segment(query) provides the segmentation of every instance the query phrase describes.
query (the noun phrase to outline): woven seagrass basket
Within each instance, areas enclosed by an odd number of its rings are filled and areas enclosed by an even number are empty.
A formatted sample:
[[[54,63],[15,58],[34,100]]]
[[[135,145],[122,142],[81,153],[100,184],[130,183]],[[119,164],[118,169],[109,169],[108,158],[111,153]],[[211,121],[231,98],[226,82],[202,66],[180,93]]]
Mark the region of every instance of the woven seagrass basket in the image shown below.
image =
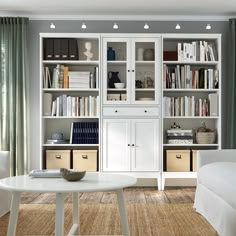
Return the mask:
[[[197,132],[196,135],[196,140],[198,144],[211,144],[215,143],[216,136],[216,132],[214,131],[210,132]]]

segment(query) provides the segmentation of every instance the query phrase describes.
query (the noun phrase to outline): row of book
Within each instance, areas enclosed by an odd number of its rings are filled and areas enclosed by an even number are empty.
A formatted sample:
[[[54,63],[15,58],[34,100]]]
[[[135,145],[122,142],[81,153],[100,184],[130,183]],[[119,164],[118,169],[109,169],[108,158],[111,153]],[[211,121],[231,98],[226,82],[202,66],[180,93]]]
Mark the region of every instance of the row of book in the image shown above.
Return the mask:
[[[164,115],[165,117],[174,116],[193,116],[217,116],[218,114],[218,96],[216,93],[208,94],[208,98],[197,98],[193,96],[173,97],[164,97],[163,99],[164,111]]]
[[[94,67],[92,72],[90,71],[70,71],[68,66],[60,65],[62,64],[57,64],[56,67],[55,67],[51,69],[50,67],[46,66],[43,69],[43,87],[46,88],[56,88],[54,89],[63,88],[99,88],[99,77],[98,66]]]
[[[71,126],[70,143],[73,144],[98,144],[99,142],[99,129],[98,122],[72,122]]]
[[[163,66],[163,87],[166,88],[190,88],[198,89],[196,88],[205,89],[215,89],[219,87],[219,73],[217,69],[213,69],[211,68],[207,69],[203,68],[192,70],[191,71],[190,65],[184,65],[182,66],[178,65],[174,67],[168,66],[165,63]]]
[[[75,117],[80,116],[98,116],[99,112],[99,97],[97,96],[75,96],[77,97],[68,96],[65,94],[62,95],[57,97],[53,101],[53,95],[50,93],[44,93],[43,96],[43,115],[46,116],[71,116]]]
[[[186,42],[177,44],[177,49],[178,61],[217,61],[217,52],[216,47],[214,43],[210,43],[206,41],[194,41],[190,43],[188,43]]]

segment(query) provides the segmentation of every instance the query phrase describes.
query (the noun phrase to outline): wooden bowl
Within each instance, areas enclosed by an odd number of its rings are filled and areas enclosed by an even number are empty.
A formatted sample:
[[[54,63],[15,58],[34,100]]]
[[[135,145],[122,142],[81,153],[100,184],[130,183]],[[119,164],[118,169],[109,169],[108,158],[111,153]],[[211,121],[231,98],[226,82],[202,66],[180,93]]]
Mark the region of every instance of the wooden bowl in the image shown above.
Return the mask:
[[[62,177],[68,181],[78,181],[80,180],[85,176],[86,172],[87,171],[76,171],[70,170],[63,168],[61,168],[60,171],[62,175]]]

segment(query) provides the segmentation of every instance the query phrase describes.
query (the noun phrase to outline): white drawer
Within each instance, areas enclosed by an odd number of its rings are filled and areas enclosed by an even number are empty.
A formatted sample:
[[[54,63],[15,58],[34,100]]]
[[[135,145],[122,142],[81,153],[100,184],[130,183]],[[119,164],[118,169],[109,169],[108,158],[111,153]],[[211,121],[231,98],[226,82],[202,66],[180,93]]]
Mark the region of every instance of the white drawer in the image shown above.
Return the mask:
[[[149,108],[143,107],[134,108],[124,107],[112,108],[114,107],[107,107],[103,108],[103,116],[159,116],[159,108],[153,107]]]

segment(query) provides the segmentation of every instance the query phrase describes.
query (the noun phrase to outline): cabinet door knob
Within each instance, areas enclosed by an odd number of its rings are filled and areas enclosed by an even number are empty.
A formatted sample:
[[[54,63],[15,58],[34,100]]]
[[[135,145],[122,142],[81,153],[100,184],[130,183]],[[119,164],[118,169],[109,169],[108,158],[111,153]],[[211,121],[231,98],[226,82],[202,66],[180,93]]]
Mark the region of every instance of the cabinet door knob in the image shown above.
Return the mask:
[[[127,145],[130,146],[130,144]]]
[[[147,110],[143,111],[146,113],[147,113]]]
[[[132,70],[132,72],[135,72],[135,70]]]
[[[135,146],[133,143],[132,146]]]
[[[129,68],[128,71],[129,72],[130,72]]]
[[[119,110],[115,110],[115,113],[119,112],[117,111]]]

